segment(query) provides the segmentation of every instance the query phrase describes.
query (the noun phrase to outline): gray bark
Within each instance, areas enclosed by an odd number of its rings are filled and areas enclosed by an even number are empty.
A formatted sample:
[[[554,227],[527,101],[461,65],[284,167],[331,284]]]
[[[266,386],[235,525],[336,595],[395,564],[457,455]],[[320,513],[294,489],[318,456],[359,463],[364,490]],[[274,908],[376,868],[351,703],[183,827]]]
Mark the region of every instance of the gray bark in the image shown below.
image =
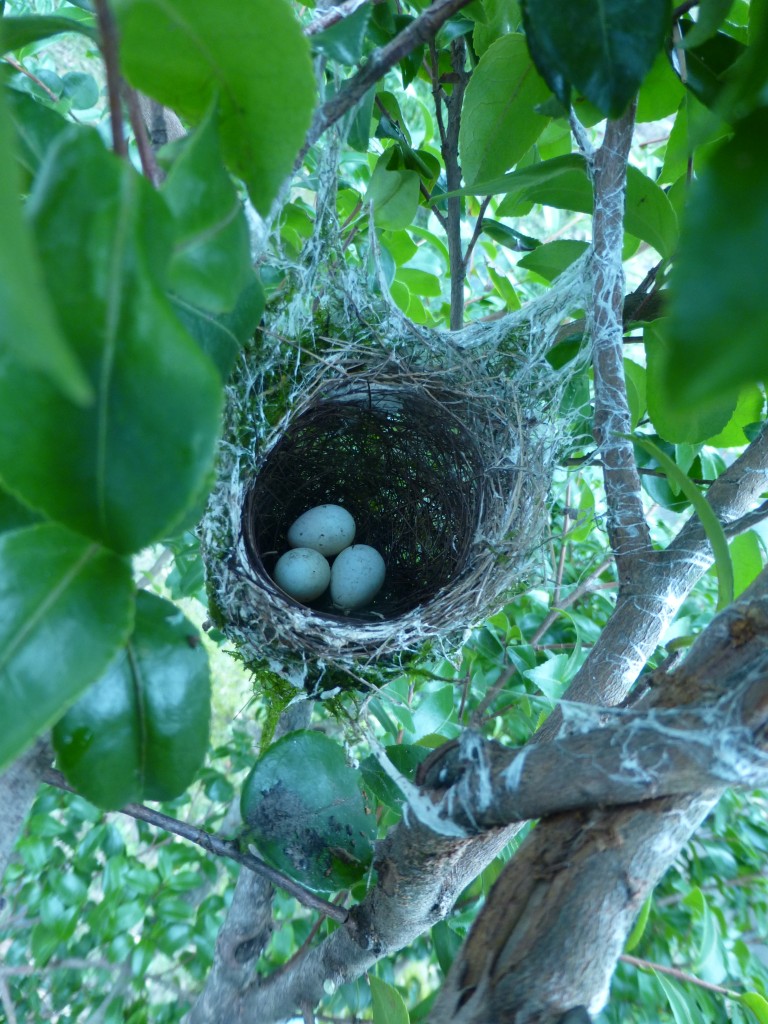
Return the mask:
[[[38,790],[44,770],[50,766],[53,758],[53,752],[47,736],[37,740],[35,744],[0,776],[0,808],[2,808],[3,826],[0,832],[0,879],[2,879],[19,838]]]

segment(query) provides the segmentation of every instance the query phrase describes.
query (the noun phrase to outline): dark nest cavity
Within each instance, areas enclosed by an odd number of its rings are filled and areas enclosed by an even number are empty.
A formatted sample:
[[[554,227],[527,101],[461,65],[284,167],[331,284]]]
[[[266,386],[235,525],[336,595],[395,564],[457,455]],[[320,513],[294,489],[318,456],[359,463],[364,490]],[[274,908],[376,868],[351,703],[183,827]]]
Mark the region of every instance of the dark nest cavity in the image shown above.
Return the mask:
[[[353,380],[329,387],[289,424],[247,489],[243,505],[242,528],[250,565],[263,586],[272,590],[283,600],[290,601],[271,581],[277,557],[288,549],[286,534],[293,520],[312,507],[328,503],[341,505],[351,513],[357,526],[355,542],[373,546],[383,555],[386,567],[385,584],[370,606],[345,616],[334,610],[327,594],[310,605],[315,614],[357,623],[394,619],[429,601],[461,573],[467,563],[483,503],[485,480],[482,457],[464,422],[468,411],[461,395],[425,390],[415,386],[393,386]]]

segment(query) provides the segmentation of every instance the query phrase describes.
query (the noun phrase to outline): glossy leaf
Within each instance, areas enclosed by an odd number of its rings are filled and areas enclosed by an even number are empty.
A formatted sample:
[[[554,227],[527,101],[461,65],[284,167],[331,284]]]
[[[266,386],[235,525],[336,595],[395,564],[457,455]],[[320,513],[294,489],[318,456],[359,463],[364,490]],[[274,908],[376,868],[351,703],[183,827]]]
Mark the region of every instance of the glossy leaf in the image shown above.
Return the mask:
[[[569,106],[571,89],[579,92],[609,117],[618,117],[632,100],[660,50],[670,23],[670,6],[666,0],[604,0],[599,4],[589,0],[576,0],[564,5],[557,0],[528,0],[523,5],[524,24],[529,47],[538,70],[564,105]]]
[[[223,382],[227,381],[239,352],[244,344],[253,334],[262,317],[265,304],[264,292],[258,277],[251,271],[250,280],[240,294],[232,312],[216,315],[198,307],[193,301],[183,301],[177,296],[171,296],[171,302],[178,318],[216,366]]]
[[[549,89],[534,67],[523,34],[503,35],[484,53],[472,75],[465,93],[459,138],[460,159],[465,180],[470,188],[473,182],[495,176],[512,168],[530,148],[550,121],[534,109],[549,96]]]
[[[133,621],[133,587],[129,564],[89,540],[55,524],[44,523],[0,535],[0,714],[4,726],[0,738],[0,771],[55,721],[88,685],[102,673],[128,637]]]
[[[370,5],[364,4],[355,11],[313,37],[311,41],[314,48],[332,59],[344,64],[356,64],[361,58],[371,11]]]
[[[114,8],[120,31],[122,69],[130,82],[194,123],[201,121],[215,96],[219,96],[219,122],[222,147],[227,164],[246,184],[256,209],[265,215],[281,184],[289,173],[309,126],[316,95],[309,45],[287,0],[220,0],[214,5],[202,0],[115,0]]]
[[[192,780],[207,750],[210,709],[210,686],[208,660],[197,631],[175,605],[143,590],[137,594],[135,628],[126,646],[104,674],[66,713],[52,733],[59,764],[72,785],[96,805],[113,810],[129,802],[172,799],[184,792]]]
[[[700,0],[695,24],[686,32],[684,42],[685,47],[690,48],[698,45],[712,36],[720,27],[732,6],[732,0]]]
[[[764,561],[762,548],[757,534],[753,531],[748,531],[734,538],[730,543],[729,547],[734,570],[734,597],[737,597],[747,589],[762,570]]]
[[[658,434],[668,441],[675,443],[698,443],[708,439],[724,428],[733,415],[738,395],[732,390],[714,396],[708,401],[693,405],[677,401],[675,393],[668,385],[668,365],[673,350],[664,321],[657,321],[645,326],[644,333],[647,369],[647,398],[649,414]]]
[[[553,280],[585,252],[588,247],[588,243],[575,240],[561,239],[541,245],[518,261],[518,266],[534,272],[549,281]]]
[[[97,34],[94,24],[69,18],[52,15],[26,15],[14,17],[4,17],[0,23],[0,53],[6,53],[59,34],[69,32],[76,32],[86,35],[92,40],[96,40]]]
[[[162,188],[162,194],[174,217],[176,232],[175,246],[169,269],[169,284],[172,291],[182,300],[214,313],[225,313],[233,308],[241,292],[252,276],[248,230],[241,204],[231,180],[222,163],[213,107],[191,136],[183,142],[180,155],[175,159]]]
[[[419,199],[419,176],[415,171],[405,170],[390,170],[389,166],[392,150],[382,156],[378,162],[370,181],[366,197],[373,207],[374,221],[377,227],[393,230],[408,227],[415,216]]]
[[[717,448],[740,447],[748,443],[751,438],[747,436],[746,429],[760,421],[765,403],[763,394],[758,385],[749,385],[740,392],[733,414],[724,428],[714,436],[707,438],[706,443]]]
[[[87,408],[74,408],[41,374],[29,372],[20,362],[0,353],[0,475],[7,488],[35,508],[122,553],[136,550],[162,535],[197,498],[210,472],[219,426],[221,388],[214,367],[177,320],[161,291],[173,241],[171,216],[153,189],[126,163],[107,153],[96,133],[72,129],[54,142],[29,204],[45,277],[66,336],[85,368],[97,399]]]
[[[687,994],[678,982],[666,977],[664,973],[653,971],[666,996],[676,1024],[699,1024],[700,1016],[696,1004]]]
[[[369,980],[371,991],[371,999],[374,1024],[409,1024],[409,1014],[402,997],[396,988],[374,975],[370,975]]]
[[[473,185],[471,192],[480,195],[491,195],[505,193],[507,197],[498,208],[498,215],[516,216],[519,212],[517,204],[534,202],[562,209],[591,213],[593,206],[592,186],[588,178],[583,158],[576,154],[570,154],[517,170],[495,179]],[[671,256],[677,246],[678,232],[677,216],[668,197],[656,183],[632,165],[627,168],[627,184],[625,226],[627,232],[648,242],[663,256]]]
[[[649,439],[634,435],[633,440],[653,456],[664,471],[671,483],[678,487],[694,507],[712,547],[718,578],[718,610],[725,608],[733,601],[734,583],[733,567],[727,541],[721,524],[708,501],[698,488],[676,463]]]
[[[669,388],[677,393],[681,401],[695,402],[710,400],[724,391],[768,376],[768,316],[763,269],[768,262],[768,178],[764,172],[768,157],[768,109],[762,108],[738,124],[733,138],[719,149],[693,185],[680,242],[679,255],[671,276]]]
[[[768,1024],[768,1000],[757,992],[750,992],[744,994],[739,997],[739,1002],[750,1009],[759,1024]]]
[[[58,388],[72,400],[82,403],[92,398],[92,390],[72,348],[63,334],[47,292],[39,254],[30,231],[23,218],[19,198],[21,182],[16,159],[13,127],[5,99],[5,90],[0,90],[0,237],[4,242],[0,249],[0,359],[11,355],[22,362],[25,368],[45,374],[52,388]]]
[[[360,787],[360,774],[348,766],[342,748],[323,734],[310,731],[299,731],[288,734],[273,744],[258,760],[243,786],[241,804],[243,818],[261,854],[277,867],[313,889],[331,891],[347,886],[364,875],[372,853],[371,843],[375,835],[375,819],[365,813]],[[311,766],[311,786],[307,786],[307,766]]]

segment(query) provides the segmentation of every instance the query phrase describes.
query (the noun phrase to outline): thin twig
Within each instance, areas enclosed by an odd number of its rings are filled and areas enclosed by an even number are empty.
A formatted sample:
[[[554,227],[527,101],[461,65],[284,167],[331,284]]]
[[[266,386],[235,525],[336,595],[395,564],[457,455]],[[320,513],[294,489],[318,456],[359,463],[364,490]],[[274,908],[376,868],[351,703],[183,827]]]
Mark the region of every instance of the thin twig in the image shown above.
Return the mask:
[[[369,0],[343,0],[343,2],[336,5],[325,11],[311,22],[305,26],[303,30],[305,35],[310,37],[327,29],[353,14]]]
[[[262,876],[294,897],[297,901],[314,910],[341,923],[348,919],[348,911],[318,897],[279,871],[272,868],[255,855],[242,852],[236,843],[218,838],[197,827],[141,805],[132,803],[124,806],[119,812],[170,832],[196,844],[210,853],[236,861],[255,873]],[[76,792],[61,773],[53,769],[46,769],[41,776],[43,781],[69,792]]]
[[[614,581],[606,581],[602,583],[595,582],[603,572],[609,568],[614,559],[608,558],[597,567],[568,595],[554,608],[550,611],[528,642],[535,647],[550,627],[559,617],[562,611],[574,604],[584,595],[598,589],[606,589],[617,586]]]
[[[473,234],[467,246],[464,256],[464,274],[466,275],[474,248],[478,241],[482,233],[484,222],[484,216],[492,197],[488,196],[483,198],[474,228]]]
[[[357,73],[347,80],[337,93],[318,109],[308,132],[305,144],[296,161],[296,166],[300,167],[308,149],[334,124],[358,103],[369,89],[378,83],[387,72],[416,48],[432,39],[445,22],[454,14],[469,4],[473,0],[437,0],[383,47],[373,53]]]
[[[651,970],[668,975],[680,981],[732,998],[739,998],[739,993],[721,986],[707,982],[695,976],[675,968],[638,958],[625,953],[618,958],[624,962],[642,969]]]
[[[4,979],[0,978],[0,1002],[7,1018],[7,1024],[18,1024],[18,1019],[15,1012],[15,1008],[13,1004],[8,986]]]
[[[138,95],[134,89],[125,85],[124,92],[128,107],[129,117],[134,134],[144,175],[155,187],[159,186],[163,179],[163,174],[159,166],[149,138],[146,125],[140,109]]]
[[[100,36],[100,45],[105,67],[113,145],[113,149],[116,155],[123,157],[128,155],[127,143],[123,129],[121,98],[122,89],[120,76],[117,26],[107,0],[94,0],[95,9]]]

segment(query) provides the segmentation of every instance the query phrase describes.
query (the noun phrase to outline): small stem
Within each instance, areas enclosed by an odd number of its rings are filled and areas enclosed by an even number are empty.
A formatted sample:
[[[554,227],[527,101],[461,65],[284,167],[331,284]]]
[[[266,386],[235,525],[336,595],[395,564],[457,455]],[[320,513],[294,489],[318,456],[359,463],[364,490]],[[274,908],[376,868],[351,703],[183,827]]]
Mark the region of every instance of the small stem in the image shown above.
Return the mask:
[[[473,233],[464,255],[464,274],[466,275],[473,250],[482,232],[484,220],[484,216],[490,202],[492,196],[486,196],[482,201]]]
[[[269,866],[253,854],[241,852],[236,843],[218,838],[197,827],[141,805],[132,803],[124,806],[119,812],[143,821],[177,835],[201,847],[213,855],[226,857],[239,863],[265,878],[291,895],[304,905],[341,923],[347,920],[349,912],[316,896],[285,875]],[[70,792],[76,792],[61,773],[53,769],[47,769],[42,774],[42,780],[49,784]]]
[[[671,976],[680,981],[695,985],[701,988],[735,999],[740,997],[739,993],[721,986],[705,981],[678,969],[634,957],[625,953],[618,958],[622,961],[636,967],[647,970],[651,970]]]
[[[101,39],[101,50],[105,66],[113,145],[113,149],[116,155],[123,157],[129,155],[123,128],[121,101],[121,81],[119,69],[119,56],[117,26],[107,0],[93,0]]]
[[[134,89],[126,86],[124,90],[127,102],[129,117],[134,133],[144,176],[157,188],[163,180],[163,174],[159,166],[154,152],[152,148],[144,119],[141,112],[137,93]]]

